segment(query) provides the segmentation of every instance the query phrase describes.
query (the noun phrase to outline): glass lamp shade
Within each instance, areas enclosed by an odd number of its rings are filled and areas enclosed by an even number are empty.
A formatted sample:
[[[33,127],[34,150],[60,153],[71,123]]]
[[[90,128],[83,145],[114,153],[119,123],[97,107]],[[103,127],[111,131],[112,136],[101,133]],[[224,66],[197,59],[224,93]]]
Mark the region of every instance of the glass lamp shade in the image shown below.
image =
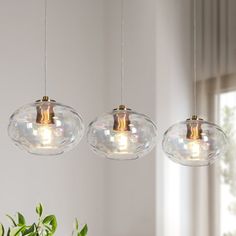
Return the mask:
[[[190,166],[207,166],[213,163],[219,156],[224,154],[227,144],[227,138],[225,134],[220,127],[212,123],[207,122],[194,116],[193,115],[192,119],[187,119],[186,121],[175,124],[168,129],[165,133],[162,143],[163,150],[168,156],[172,160],[183,165]]]
[[[47,96],[42,99],[30,104],[25,105],[17,110],[11,115],[8,128],[8,133],[10,137],[16,145],[30,153],[40,155],[58,155],[70,150],[78,144],[83,135],[84,127],[82,119],[78,113],[73,108],[61,104],[49,99]]]
[[[106,157],[111,159],[122,160],[127,160],[136,159],[147,154],[152,150],[156,143],[157,130],[155,125],[148,117],[144,115],[131,110],[122,105],[115,109],[111,112],[98,117],[93,121],[89,125],[87,133],[87,140],[93,151],[98,154]]]

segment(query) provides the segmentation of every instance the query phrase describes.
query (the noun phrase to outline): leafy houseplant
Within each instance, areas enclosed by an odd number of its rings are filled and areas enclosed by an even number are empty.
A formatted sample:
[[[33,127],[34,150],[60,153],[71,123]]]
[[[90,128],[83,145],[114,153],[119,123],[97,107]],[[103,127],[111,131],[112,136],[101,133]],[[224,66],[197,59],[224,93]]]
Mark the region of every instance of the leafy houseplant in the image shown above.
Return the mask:
[[[8,229],[5,235],[5,230],[4,226],[0,223],[0,236],[5,236],[3,235],[10,236],[52,236],[55,234],[57,227],[57,221],[55,215],[49,215],[45,217],[42,216],[43,212],[43,208],[41,203],[36,206],[36,211],[38,218],[37,222],[32,223],[34,224],[28,225],[26,222],[25,218],[22,214],[18,212],[16,217],[15,218],[9,215],[6,216],[10,219],[10,220],[12,224]],[[76,218],[74,229],[72,233],[72,236],[86,236],[88,231],[87,225],[84,225],[82,229],[80,231],[78,221]]]

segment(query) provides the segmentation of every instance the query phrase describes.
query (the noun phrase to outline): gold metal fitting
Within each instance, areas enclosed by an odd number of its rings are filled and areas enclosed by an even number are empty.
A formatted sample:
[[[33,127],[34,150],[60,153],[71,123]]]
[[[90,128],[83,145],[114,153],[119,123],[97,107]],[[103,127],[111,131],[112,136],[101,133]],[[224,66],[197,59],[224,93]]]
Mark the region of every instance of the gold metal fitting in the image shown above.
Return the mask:
[[[47,96],[43,96],[43,98],[38,100],[35,101],[37,102],[56,102],[56,101],[51,99]]]
[[[203,119],[198,117],[197,115],[192,115],[192,117],[187,119],[187,121],[196,120],[204,121],[203,120]]]
[[[117,111],[122,110],[120,111],[129,110],[130,112],[131,109],[126,107],[125,105],[119,105],[119,107],[114,109],[113,110],[113,111]]]
[[[48,96],[43,96],[42,101],[50,101],[50,100]]]
[[[113,129],[115,131],[130,131],[130,127],[129,126],[131,122],[130,121],[129,117],[129,113],[125,111],[130,110],[132,110],[125,107],[127,106],[121,105],[117,108],[113,110],[115,111],[119,111],[117,113],[113,115],[114,120]]]
[[[193,117],[186,120],[190,122],[187,122],[187,132],[186,137],[187,139],[196,140],[202,139],[202,131],[203,133],[201,126],[201,122],[196,122],[199,121],[203,121],[203,119],[199,118],[195,115],[191,116]],[[191,122],[192,121],[194,122]]]
[[[54,124],[54,119],[53,119],[55,115],[53,109],[54,104],[50,102],[56,102],[53,100],[49,100],[51,99],[47,96],[44,96],[42,100],[35,101],[38,102],[46,102],[44,103],[40,103],[38,104],[36,109],[37,109],[36,123],[42,124],[46,124],[46,125],[50,124]]]

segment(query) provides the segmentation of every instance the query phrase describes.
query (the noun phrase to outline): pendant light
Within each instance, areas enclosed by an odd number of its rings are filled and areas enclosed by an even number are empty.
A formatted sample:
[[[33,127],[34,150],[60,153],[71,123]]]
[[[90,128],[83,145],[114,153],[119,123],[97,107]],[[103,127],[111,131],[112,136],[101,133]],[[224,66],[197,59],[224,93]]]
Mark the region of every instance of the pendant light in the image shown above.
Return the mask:
[[[82,119],[78,113],[73,108],[61,104],[51,99],[47,95],[47,0],[45,0],[44,15],[45,22],[44,47],[44,81],[45,85],[43,98],[32,103],[21,107],[12,114],[9,121],[8,132],[10,137],[16,145],[30,153],[41,155],[57,155],[70,150],[78,144],[82,137],[84,131],[84,127]]]
[[[123,105],[124,89],[124,0],[121,0],[121,104],[111,112],[101,115],[91,122],[88,128],[87,135],[87,140],[93,151],[98,154],[106,157],[111,159],[120,160],[129,160],[136,159],[147,154],[152,150],[156,143],[157,130],[155,124],[145,115],[136,112],[130,109]]]
[[[214,162],[218,157],[224,154],[227,144],[227,138],[225,134],[221,128],[217,125],[203,120],[195,115],[194,115],[185,121],[175,124],[168,129],[165,133],[163,138],[162,145],[164,151],[168,156],[172,160],[180,164],[188,166],[207,166]],[[197,38],[197,23],[196,0],[193,0],[194,15],[193,26],[194,35],[193,38],[194,58],[193,62],[194,66],[194,105],[195,113],[196,115],[196,94],[197,72],[197,62],[196,58],[197,50],[197,46],[196,42]]]

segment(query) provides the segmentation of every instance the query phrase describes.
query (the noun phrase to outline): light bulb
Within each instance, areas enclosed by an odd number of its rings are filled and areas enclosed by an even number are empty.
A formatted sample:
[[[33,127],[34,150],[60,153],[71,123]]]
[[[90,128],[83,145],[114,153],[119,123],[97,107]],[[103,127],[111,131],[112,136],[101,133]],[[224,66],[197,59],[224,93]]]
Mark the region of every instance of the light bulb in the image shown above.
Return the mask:
[[[113,117],[114,118],[113,131],[115,131],[114,140],[117,146],[117,150],[119,153],[123,153],[128,152],[128,147],[129,139],[128,135],[131,130],[130,127],[129,113],[124,112],[125,106],[122,106],[122,104],[119,108],[121,111],[114,114]]]
[[[187,145],[188,146],[187,149],[189,149],[191,153],[190,158],[188,159],[192,160],[194,159],[195,160],[199,160],[202,158],[200,157],[201,149],[200,144],[198,140],[192,140],[194,141],[190,141]]]
[[[52,127],[51,127],[48,125],[43,125],[39,126],[38,130],[38,134],[40,138],[41,142],[42,145],[48,147],[52,144],[53,140],[53,132]]]
[[[128,150],[129,144],[128,146],[129,141],[128,132],[118,132],[118,133],[114,135],[114,141],[117,145],[118,152],[126,152],[127,154]]]
[[[36,121],[39,125],[38,129],[38,133],[41,145],[42,145],[45,147],[50,147],[50,146],[52,143],[53,135],[53,131],[52,124],[55,124],[54,120],[54,116],[55,116],[53,108],[54,104],[52,103],[42,103],[37,106],[37,112]],[[44,97],[43,100],[44,101],[48,101],[48,97]]]
[[[187,150],[191,151],[190,152],[190,156],[189,160],[200,160],[201,148],[201,144],[200,142],[202,138],[202,132],[201,123],[195,122],[190,122],[186,124],[187,128],[187,132],[186,137],[189,141],[187,144]],[[193,115],[192,120],[197,120],[197,117]],[[202,122],[202,119],[198,119],[201,120]],[[190,121],[190,119],[187,120]]]

